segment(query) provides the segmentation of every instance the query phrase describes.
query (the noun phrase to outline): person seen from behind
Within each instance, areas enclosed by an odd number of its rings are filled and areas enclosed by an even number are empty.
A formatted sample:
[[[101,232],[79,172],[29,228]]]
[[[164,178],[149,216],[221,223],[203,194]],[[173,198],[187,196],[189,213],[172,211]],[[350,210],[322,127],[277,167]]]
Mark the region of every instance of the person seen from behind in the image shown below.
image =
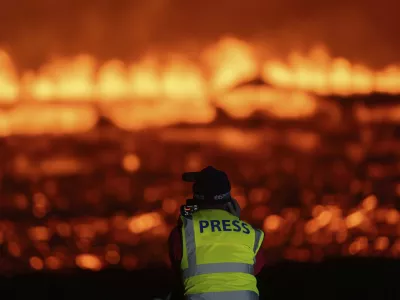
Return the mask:
[[[169,238],[169,253],[172,266],[178,278],[179,286],[170,294],[168,299],[203,300],[260,300],[257,284],[257,276],[264,266],[265,260],[260,249],[264,239],[263,231],[255,228],[240,219],[240,207],[238,203],[231,195],[231,185],[227,176],[224,172],[209,166],[199,172],[184,173],[182,177],[184,181],[193,183],[193,199],[188,199],[186,205],[182,206],[177,226],[171,232]]]

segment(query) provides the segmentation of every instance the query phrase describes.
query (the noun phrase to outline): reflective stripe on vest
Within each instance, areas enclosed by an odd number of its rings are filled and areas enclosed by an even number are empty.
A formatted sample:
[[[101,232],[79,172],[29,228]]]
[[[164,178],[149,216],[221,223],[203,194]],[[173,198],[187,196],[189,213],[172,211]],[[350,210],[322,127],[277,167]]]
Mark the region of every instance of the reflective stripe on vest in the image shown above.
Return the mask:
[[[234,272],[243,273],[254,274],[254,269],[253,265],[242,263],[211,263],[209,264],[201,264],[196,266],[194,270],[190,267],[184,270],[183,271],[183,278],[186,279],[193,276],[205,274],[216,273]]]
[[[252,291],[233,291],[229,292],[211,292],[196,294],[190,294],[185,296],[185,300],[216,300],[214,299],[223,300],[244,300],[242,299],[251,300],[259,300],[259,298],[258,294]]]
[[[194,276],[204,274],[217,273],[234,272],[252,274],[253,276],[254,270],[254,266],[249,264],[241,263],[219,263],[205,264],[197,265],[196,258],[196,251],[195,236],[193,220],[188,218],[184,218],[185,235],[188,264],[188,268],[184,269],[182,274],[184,279]],[[254,244],[253,251],[256,252],[261,238],[261,234],[259,230],[255,230],[255,239]],[[194,298],[197,299],[204,299],[202,298]],[[255,257],[254,260],[255,263]]]
[[[255,230],[255,240],[253,250],[254,253],[256,254],[259,244],[262,234],[259,230]]]

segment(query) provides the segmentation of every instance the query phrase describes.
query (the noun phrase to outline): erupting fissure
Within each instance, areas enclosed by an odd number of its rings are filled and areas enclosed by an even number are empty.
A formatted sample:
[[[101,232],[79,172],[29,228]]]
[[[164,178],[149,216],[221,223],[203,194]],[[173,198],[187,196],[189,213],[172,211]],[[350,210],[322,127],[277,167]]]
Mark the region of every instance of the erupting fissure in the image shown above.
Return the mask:
[[[0,111],[0,135],[20,132],[22,127],[31,127],[28,133],[42,130],[48,121],[57,131],[70,132],[89,129],[96,122],[98,112],[104,113],[120,127],[131,129],[138,129],[151,126],[162,126],[177,122],[210,123],[216,116],[215,106],[220,107],[234,118],[247,118],[255,111],[264,111],[279,117],[295,118],[313,115],[316,110],[316,99],[318,95],[336,94],[341,95],[379,93],[400,94],[400,66],[391,65],[379,72],[362,65],[356,65],[343,58],[332,58],[324,47],[316,47],[306,55],[293,51],[289,56],[286,63],[272,57],[260,55],[257,45],[226,36],[220,42],[204,50],[197,62],[192,61],[183,54],[173,54],[165,64],[158,57],[149,55],[140,61],[130,64],[115,60],[99,64],[93,56],[81,54],[75,57],[58,59],[44,65],[36,72],[23,72],[19,75],[9,54],[0,49],[0,106],[7,107],[12,106],[11,110],[4,109]],[[271,86],[249,86],[232,90],[238,83],[260,77]],[[33,111],[36,106],[46,107],[37,113],[41,121],[32,125],[26,114]],[[80,125],[81,115],[85,114],[85,121]],[[58,114],[56,119],[49,115]]]

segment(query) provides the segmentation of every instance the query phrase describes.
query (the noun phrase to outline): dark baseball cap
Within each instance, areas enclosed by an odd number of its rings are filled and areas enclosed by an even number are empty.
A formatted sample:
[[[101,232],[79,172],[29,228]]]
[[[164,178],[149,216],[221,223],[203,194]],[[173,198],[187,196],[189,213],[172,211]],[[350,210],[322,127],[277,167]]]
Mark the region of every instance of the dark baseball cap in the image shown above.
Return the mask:
[[[198,172],[189,172],[183,173],[182,178],[184,182],[193,182],[193,195],[194,199],[217,200],[221,200],[230,198],[230,194],[231,188],[230,182],[226,173],[211,166],[209,166]]]

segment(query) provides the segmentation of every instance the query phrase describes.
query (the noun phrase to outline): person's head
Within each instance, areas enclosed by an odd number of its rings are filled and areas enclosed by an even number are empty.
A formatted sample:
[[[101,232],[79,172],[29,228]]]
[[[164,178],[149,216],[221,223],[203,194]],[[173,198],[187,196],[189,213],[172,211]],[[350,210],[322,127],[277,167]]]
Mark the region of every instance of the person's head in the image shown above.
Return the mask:
[[[231,195],[231,187],[230,182],[226,173],[211,166],[209,166],[198,172],[187,172],[182,175],[182,179],[187,182],[192,182],[193,199],[200,203],[207,203],[208,208],[214,208],[225,209],[240,218],[240,207],[235,199]]]

